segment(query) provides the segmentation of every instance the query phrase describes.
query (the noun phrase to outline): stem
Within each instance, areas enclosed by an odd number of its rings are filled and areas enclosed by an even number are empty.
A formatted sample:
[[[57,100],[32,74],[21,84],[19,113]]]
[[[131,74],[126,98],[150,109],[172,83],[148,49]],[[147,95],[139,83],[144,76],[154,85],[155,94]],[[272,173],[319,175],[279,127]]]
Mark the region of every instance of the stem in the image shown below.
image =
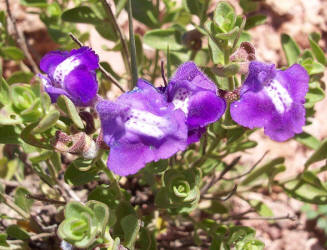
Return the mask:
[[[137,85],[138,77],[138,73],[136,57],[136,50],[134,33],[133,26],[133,18],[132,9],[131,0],[128,0],[128,14],[129,32],[130,47],[131,57],[131,64],[132,78],[132,82],[133,84],[131,89],[132,89]]]
[[[66,205],[66,202],[52,199],[43,197],[43,196],[28,194],[27,193],[26,198],[40,201],[46,202],[48,203],[62,205]]]
[[[205,22],[206,21],[208,16],[207,15],[207,11],[211,0],[205,0],[205,2],[203,6],[201,15],[200,26],[202,26]]]
[[[3,201],[7,206],[11,208],[15,211],[25,219],[28,220],[30,219],[30,215],[14,203],[9,196],[0,192],[0,196]]]
[[[109,81],[110,81],[123,92],[125,92],[125,90],[121,87],[119,82],[108,72],[100,65],[99,64],[99,68],[100,70]],[[78,39],[78,38],[71,33],[69,33],[69,35],[74,42],[80,47],[84,46],[83,45]]]
[[[99,159],[99,161],[98,161],[101,165],[103,167],[101,167],[103,171],[107,176],[111,184],[113,184],[116,188],[119,193],[119,196],[121,200],[123,197],[123,195],[120,188],[119,183],[112,172],[108,169],[106,165],[102,160],[103,159]]]
[[[155,83],[154,82],[156,78],[156,72],[158,68],[159,52],[160,51],[156,50],[155,55],[155,59],[154,63],[155,63],[151,78],[151,83]]]
[[[30,63],[34,73],[41,73],[37,64],[34,60],[30,52],[29,51],[27,42],[25,37],[22,31],[18,29],[15,18],[14,17],[12,14],[10,7],[9,0],[5,0],[7,12],[8,14],[9,20],[12,25],[13,26],[17,42],[19,46],[23,51],[29,63]]]
[[[115,31],[119,38],[122,45],[122,57],[125,65],[126,71],[127,71],[130,76],[132,71],[130,64],[129,63],[129,53],[127,43],[125,38],[121,30],[120,29],[112,10],[110,5],[107,0],[101,0],[104,7],[109,17]]]

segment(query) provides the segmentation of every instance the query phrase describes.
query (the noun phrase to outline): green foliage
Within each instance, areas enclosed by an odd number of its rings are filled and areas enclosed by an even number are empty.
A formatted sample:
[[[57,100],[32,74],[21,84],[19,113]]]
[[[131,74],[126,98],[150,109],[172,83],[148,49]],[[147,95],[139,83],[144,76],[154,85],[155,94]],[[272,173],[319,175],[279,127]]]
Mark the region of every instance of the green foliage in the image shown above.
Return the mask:
[[[159,191],[156,196],[156,201],[157,207],[168,208],[174,213],[186,213],[194,210],[198,202],[200,197],[200,193],[199,188],[201,176],[201,172],[192,169],[180,171],[172,169],[167,171],[166,171],[163,177],[163,182],[164,186]]]
[[[282,47],[286,56],[286,58],[289,66],[295,63],[296,63],[300,55],[300,51],[299,47],[295,41],[288,35],[286,34],[282,34],[281,39]]]
[[[95,242],[97,236],[102,236],[104,232],[109,216],[109,212],[108,207],[104,204],[97,201],[89,201],[84,205],[80,203],[76,202],[69,202],[65,208],[65,219],[60,225],[58,229],[58,236],[62,239],[73,244],[77,247],[82,248],[87,248]]]

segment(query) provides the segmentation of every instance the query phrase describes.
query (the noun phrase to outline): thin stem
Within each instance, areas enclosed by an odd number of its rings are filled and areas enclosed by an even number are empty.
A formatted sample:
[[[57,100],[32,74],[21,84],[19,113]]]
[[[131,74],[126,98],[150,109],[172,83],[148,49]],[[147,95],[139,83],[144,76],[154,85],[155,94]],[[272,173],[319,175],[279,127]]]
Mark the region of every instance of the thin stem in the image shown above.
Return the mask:
[[[206,21],[208,16],[207,15],[207,11],[211,0],[205,0],[204,4],[203,5],[201,16],[200,25],[202,26],[205,22]]]
[[[267,150],[264,154],[250,169],[244,173],[240,175],[234,177],[228,178],[222,178],[225,180],[229,181],[241,178],[251,173],[256,167],[264,158],[269,152],[269,150]]]
[[[129,52],[126,40],[117,22],[110,5],[108,2],[108,0],[101,0],[106,11],[112,23],[114,29],[120,40],[122,47],[122,55],[126,70],[129,74],[130,76],[132,71],[130,64],[129,63]]]
[[[9,0],[5,0],[7,12],[8,14],[9,20],[12,25],[13,26],[17,42],[19,46],[23,51],[26,57],[32,68],[34,73],[41,73],[37,64],[34,60],[30,52],[29,51],[27,42],[25,37],[22,31],[18,29],[15,18],[12,14],[10,7]]]
[[[132,79],[133,85],[131,89],[137,85],[138,77],[138,73],[136,55],[136,50],[134,33],[133,24],[133,18],[132,9],[131,0],[128,0],[128,14],[129,32],[130,47],[131,57],[131,63]]]
[[[151,78],[151,83],[155,83],[154,82],[156,78],[156,74],[158,67],[159,54],[159,50],[156,50],[155,53],[154,67]]]
[[[287,220],[296,221],[296,216],[292,216],[289,214],[288,214],[284,216],[272,217],[248,217],[244,216],[238,217],[232,217],[229,219],[234,220],[285,220],[285,219]]]
[[[119,193],[120,199],[124,198],[123,197],[123,195],[120,188],[119,183],[113,173],[108,169],[106,165],[103,161],[102,159],[98,159],[100,160],[98,161],[101,165],[101,167],[103,171],[107,176],[109,180],[110,183],[114,185]]]
[[[5,194],[0,192],[0,196],[3,201],[7,206],[11,208],[15,211],[25,219],[28,220],[30,219],[30,215],[23,210],[18,206],[11,200],[10,196],[9,196]]]
[[[164,86],[167,87],[168,85],[165,75],[164,65],[164,61],[162,59],[161,64],[161,75],[164,82]]]
[[[53,204],[64,205],[66,205],[66,202],[52,199],[43,197],[44,196],[36,195],[28,194],[27,193],[26,198],[31,199],[32,199],[45,202]]]
[[[99,68],[100,70],[109,81],[110,81],[123,92],[125,92],[125,90],[121,87],[119,82],[108,72],[100,65],[99,64]],[[80,47],[84,46],[83,45],[78,39],[78,38],[71,33],[69,33],[69,35],[74,42]]]

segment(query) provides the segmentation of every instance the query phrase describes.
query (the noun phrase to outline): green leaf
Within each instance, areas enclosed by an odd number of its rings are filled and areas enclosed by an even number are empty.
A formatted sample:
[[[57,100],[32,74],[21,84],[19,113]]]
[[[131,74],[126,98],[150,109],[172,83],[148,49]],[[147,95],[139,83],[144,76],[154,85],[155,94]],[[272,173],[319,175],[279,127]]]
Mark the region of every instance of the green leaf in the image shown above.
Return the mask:
[[[178,31],[174,29],[164,29],[166,30],[160,29],[155,29],[149,31],[145,34],[143,39],[144,43],[155,49],[163,50],[165,51],[168,46],[170,50],[179,50],[183,48],[183,46],[181,43],[181,33]]]
[[[300,62],[303,67],[307,70],[309,75],[321,74],[324,73],[325,69],[325,66],[318,62],[314,61],[310,58],[306,58]]]
[[[41,133],[46,131],[56,124],[56,123],[59,119],[60,115],[59,111],[55,110],[54,110],[50,112],[43,118],[41,120],[38,124],[31,132],[31,134],[36,134]]]
[[[302,134],[298,134],[295,136],[295,140],[311,149],[317,150],[320,144],[320,141],[315,137],[310,134],[309,134],[305,132],[300,133]]]
[[[94,221],[93,226],[96,226],[98,230],[97,230],[100,235],[103,235],[108,222],[109,216],[109,210],[106,204],[103,203],[95,200],[91,200],[86,203],[86,206],[90,208],[94,213]]]
[[[282,34],[281,37],[281,41],[283,50],[285,54],[288,64],[289,65],[296,63],[300,55],[300,51],[299,47],[296,43],[290,36],[286,34]]]
[[[259,15],[252,16],[248,18],[247,17],[245,28],[245,30],[248,30],[254,27],[264,24],[266,21],[267,17],[264,15],[259,14]]]
[[[309,203],[318,204],[326,204],[327,200],[327,191],[318,178],[313,172],[306,171],[302,176],[297,177],[294,179],[289,181],[282,186],[285,192],[292,197],[301,201]]]
[[[100,185],[102,186],[97,186],[95,189],[90,192],[88,196],[88,200],[96,200],[104,203],[108,205],[108,207],[113,209],[117,208],[120,199],[119,194],[119,190],[116,189],[113,185],[109,186],[109,187],[105,185]]]
[[[317,102],[322,101],[325,97],[325,93],[323,89],[319,87],[309,87],[309,91],[307,92],[306,97],[305,108],[309,108],[314,107],[314,106]]]
[[[204,5],[200,2],[202,1],[187,0],[183,0],[183,3],[188,11],[192,14],[201,17],[203,6]]]
[[[0,126],[0,144],[20,144],[20,135],[19,128],[14,126],[6,125],[4,126]]]
[[[326,65],[327,62],[326,57],[324,53],[324,52],[314,40],[310,37],[309,36],[309,40],[312,51],[315,57],[318,61],[320,63],[323,65]]]
[[[242,185],[248,185],[253,182],[257,180],[261,177],[265,176],[267,178],[271,175],[274,170],[274,169],[276,166],[281,164],[284,163],[285,159],[281,157],[280,157],[272,160],[256,170],[251,173],[242,183]]]
[[[30,72],[29,72],[17,71],[19,72],[14,72],[7,80],[8,84],[21,83],[29,83],[34,76],[34,74]]]
[[[151,28],[155,28],[159,26],[159,24],[158,20],[159,20],[158,16],[156,16],[155,6],[153,4],[151,0],[135,0],[131,1],[132,5],[132,9],[133,15],[134,18],[147,26]]]
[[[38,7],[42,8],[47,6],[48,4],[47,5],[47,0],[20,0],[20,3],[23,5],[30,7]]]
[[[97,172],[92,171],[79,171],[72,163],[67,169],[64,175],[65,182],[72,185],[77,186],[83,185],[91,181],[92,181],[96,180]]]
[[[29,235],[28,233],[17,225],[11,225],[7,227],[6,232],[7,233],[9,237],[11,237],[15,239],[22,240],[28,240],[30,236]]]
[[[250,12],[254,12],[254,11],[258,10],[259,6],[259,3],[251,0],[240,0],[240,5],[244,12],[246,13]]]
[[[104,21],[98,18],[91,8],[90,8],[86,6],[80,6],[65,11],[63,12],[61,17],[63,21],[78,23],[98,24]]]
[[[248,203],[252,206],[250,207],[254,208],[259,215],[265,217],[270,217],[274,216],[273,211],[265,204],[261,201],[257,200],[249,200]]]
[[[305,164],[305,168],[307,168],[312,164],[319,161],[323,160],[327,158],[327,139],[325,139],[316,150],[309,158],[306,162]]]
[[[16,47],[12,46],[8,46],[6,47],[2,47],[1,50],[5,58],[15,60],[21,60],[25,58],[24,54],[22,50]]]
[[[50,108],[51,104],[51,100],[49,95],[45,92],[42,92],[40,96],[40,102],[43,112],[43,113],[47,113],[47,112]]]
[[[132,214],[130,214],[122,219],[121,222],[120,221],[124,234],[124,244],[127,248],[132,250],[135,248],[134,246],[138,233],[140,229],[140,223],[136,215]]]
[[[36,147],[43,148],[49,150],[53,150],[53,146],[50,143],[50,141],[42,141],[34,137],[31,133],[32,129],[37,126],[37,123],[33,123],[25,127],[21,133],[21,139],[28,144],[29,144]]]
[[[9,244],[7,242],[7,234],[5,233],[0,233],[0,246],[3,247],[9,247]],[[6,250],[6,248],[3,249]]]
[[[235,27],[230,31],[226,33],[219,33],[215,34],[215,38],[218,39],[225,40],[229,40],[235,38],[240,31],[239,27],[235,26],[237,27]]]
[[[214,20],[217,25],[225,32],[227,32],[233,29],[235,24],[236,20],[237,17],[233,7],[227,2],[223,1],[220,1],[217,5],[215,10],[214,13]]]
[[[8,161],[6,157],[0,159],[0,177],[6,180],[11,180],[12,178],[17,172],[19,165],[19,159],[15,159]]]
[[[84,129],[84,124],[78,113],[77,109],[72,101],[67,97],[63,95],[61,95],[57,100],[57,104],[71,119],[78,129]]]
[[[11,102],[10,97],[10,92],[8,84],[4,78],[0,75],[0,102],[2,105],[6,105],[10,103]]]
[[[34,202],[32,199],[29,199],[25,196],[28,194],[30,194],[30,192],[26,189],[22,187],[18,187],[15,192],[14,201],[19,207],[28,213],[29,213],[32,206]]]
[[[116,34],[111,25],[107,25],[109,24],[105,22],[100,22],[94,26],[98,33],[103,37],[111,41],[117,41],[118,38]]]
[[[51,156],[53,152],[49,150],[47,150],[42,152],[38,155],[34,156],[30,158],[31,163],[33,164],[37,164],[43,161],[45,161],[49,159],[50,159]]]
[[[148,164],[147,165],[145,169],[145,170],[150,172],[154,174],[159,174],[164,172],[168,167],[168,160],[160,160],[156,162],[152,162]]]

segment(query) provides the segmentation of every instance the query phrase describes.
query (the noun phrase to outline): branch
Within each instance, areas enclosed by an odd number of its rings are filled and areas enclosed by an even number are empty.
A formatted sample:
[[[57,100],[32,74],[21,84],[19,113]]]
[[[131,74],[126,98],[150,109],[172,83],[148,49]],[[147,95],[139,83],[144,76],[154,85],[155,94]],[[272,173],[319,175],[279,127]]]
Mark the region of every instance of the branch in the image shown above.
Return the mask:
[[[99,64],[99,68],[100,70],[109,81],[110,81],[123,92],[125,92],[125,90],[121,87],[119,82],[108,72],[100,65]],[[69,35],[74,42],[80,47],[84,46],[83,45],[78,39],[79,38],[75,37],[72,33],[69,33]]]
[[[161,75],[164,82],[164,86],[167,87],[168,85],[165,75],[164,65],[164,61],[162,60],[161,60]]]
[[[45,202],[53,204],[64,205],[66,205],[66,202],[52,199],[48,198],[38,195],[27,194],[25,198],[32,199]]]
[[[238,186],[235,184],[233,189],[224,197],[201,197],[204,199],[208,200],[212,200],[227,201],[229,199],[236,193],[237,189]]]
[[[295,215],[291,216],[292,215],[288,214],[284,216],[274,217],[244,217],[246,216],[242,217],[232,217],[232,215],[230,219],[235,220],[285,220],[285,219],[287,220],[296,221],[296,217],[297,218]]]
[[[222,179],[223,179],[224,175],[228,172],[237,164],[241,157],[239,156],[234,159],[231,164],[227,165],[217,178],[215,175],[211,178],[210,182],[201,189],[201,195],[205,194],[214,184]]]
[[[26,57],[32,68],[34,73],[41,73],[37,64],[34,60],[30,52],[29,51],[27,42],[25,37],[22,31],[19,30],[17,26],[15,17],[12,14],[10,7],[9,0],[5,0],[6,6],[7,11],[10,24],[13,26],[16,40],[19,46],[23,51]]]
[[[269,150],[267,150],[264,154],[250,169],[244,173],[235,177],[227,178],[222,178],[225,180],[229,181],[233,180],[238,179],[247,175],[251,173],[256,167],[264,158],[269,152]]]
[[[110,5],[108,2],[108,0],[101,0],[106,11],[112,23],[114,29],[119,37],[120,41],[122,45],[122,55],[126,69],[130,74],[132,72],[131,67],[131,66],[129,63],[129,52],[125,37],[124,36],[120,28],[119,27]]]

